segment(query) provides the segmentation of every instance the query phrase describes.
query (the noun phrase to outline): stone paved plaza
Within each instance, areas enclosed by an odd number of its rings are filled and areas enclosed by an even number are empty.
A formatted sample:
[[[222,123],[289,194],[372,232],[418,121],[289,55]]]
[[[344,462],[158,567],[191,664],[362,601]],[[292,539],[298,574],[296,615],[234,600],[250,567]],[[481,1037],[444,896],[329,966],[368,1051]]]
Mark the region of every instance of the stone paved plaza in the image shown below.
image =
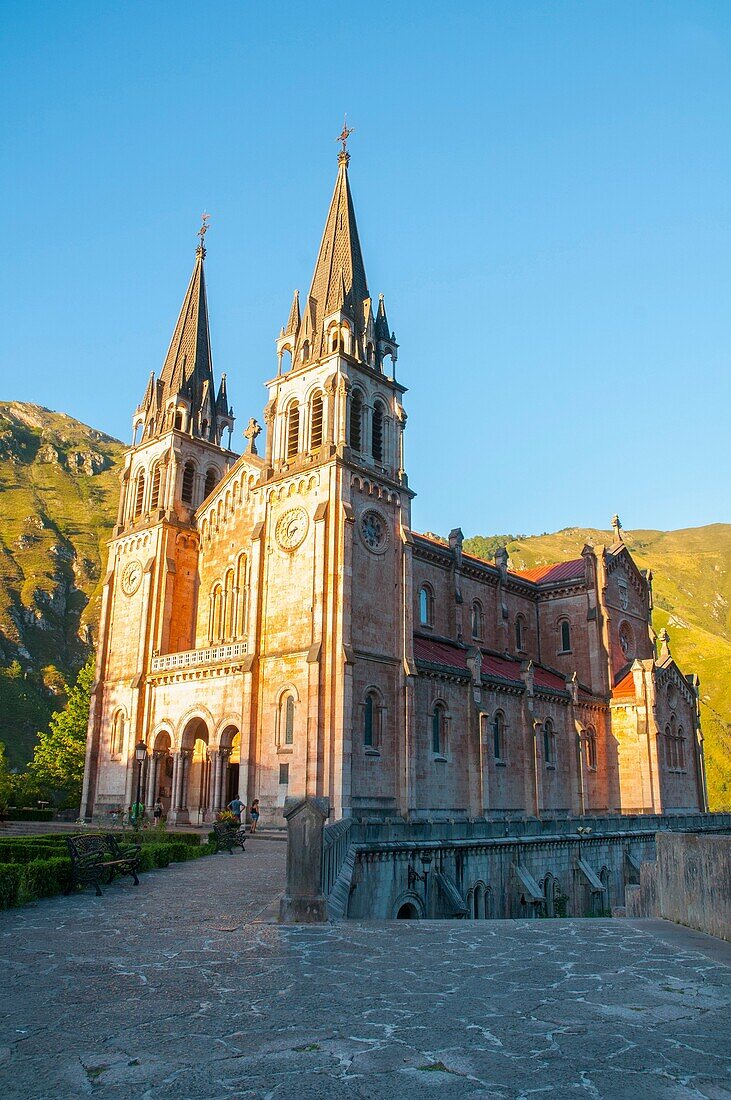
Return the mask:
[[[103,1100],[375,1098],[584,1097],[617,1100],[731,1098],[731,946],[666,923],[603,920],[355,923],[312,927],[281,927],[268,921],[266,910],[281,892],[286,846],[281,841],[255,838],[243,854],[216,856],[143,876],[138,890],[123,881],[96,900],[90,892],[0,914],[1,985],[0,1094],[5,1100],[91,1096]]]

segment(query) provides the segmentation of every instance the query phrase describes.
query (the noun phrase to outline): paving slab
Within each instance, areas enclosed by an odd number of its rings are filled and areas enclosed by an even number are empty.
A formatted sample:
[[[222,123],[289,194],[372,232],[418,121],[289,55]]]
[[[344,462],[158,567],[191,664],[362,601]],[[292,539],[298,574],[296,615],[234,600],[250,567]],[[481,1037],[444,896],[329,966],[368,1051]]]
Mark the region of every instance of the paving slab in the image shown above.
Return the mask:
[[[243,853],[220,855],[141,876],[140,887],[116,883],[99,900],[88,892],[0,914],[0,1094],[4,1100],[45,1100],[87,1096],[105,1100],[338,1100],[345,1097],[379,1100],[414,1096],[448,1100],[586,1097],[601,1100],[731,1100],[731,946],[665,922],[612,920],[372,922],[284,927],[269,920],[284,880],[285,845],[262,836]]]

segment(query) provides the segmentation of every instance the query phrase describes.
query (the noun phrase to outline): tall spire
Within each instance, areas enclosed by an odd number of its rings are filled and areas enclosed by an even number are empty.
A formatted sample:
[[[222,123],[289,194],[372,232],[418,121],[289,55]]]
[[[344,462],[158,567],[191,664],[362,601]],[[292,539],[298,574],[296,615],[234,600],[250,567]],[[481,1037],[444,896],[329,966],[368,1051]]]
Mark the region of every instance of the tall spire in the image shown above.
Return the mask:
[[[205,255],[204,238],[207,231],[209,215],[204,213],[198,235],[200,242],[196,250],[195,264],[160,375],[155,384],[149,384],[144,398],[136,413],[137,422],[144,420],[143,438],[159,434],[171,427],[170,406],[182,407],[187,413],[184,420],[188,434],[218,443],[222,426],[219,422],[222,413],[216,398],[213,374],[204,268]]]
[[[317,358],[322,354],[325,346],[324,319],[340,310],[354,321],[356,338],[361,344],[364,327],[364,303],[369,297],[367,282],[348,177],[348,166],[350,158],[345,146],[350,131],[345,127],[339,139],[344,144],[338,156],[338,170],[333,194],[315,267],[306,307],[312,315],[312,332],[309,338],[311,356]],[[300,331],[298,346],[306,339],[303,325]]]

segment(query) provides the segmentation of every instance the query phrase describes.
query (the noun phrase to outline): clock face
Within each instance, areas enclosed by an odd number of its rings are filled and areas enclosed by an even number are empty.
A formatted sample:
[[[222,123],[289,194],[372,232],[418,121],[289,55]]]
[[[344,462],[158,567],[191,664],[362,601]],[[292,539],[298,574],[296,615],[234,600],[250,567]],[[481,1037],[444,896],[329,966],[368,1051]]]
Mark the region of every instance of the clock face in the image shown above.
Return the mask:
[[[388,528],[386,520],[380,513],[373,510],[368,510],[361,515],[359,526],[361,538],[368,549],[375,553],[380,553],[385,550],[388,540]]]
[[[121,584],[123,592],[128,596],[133,594],[139,586],[142,578],[142,564],[136,559],[127,564],[123,572]]]
[[[279,519],[276,524],[275,535],[278,545],[284,550],[290,552],[298,548],[305,539],[309,524],[308,516],[304,508],[298,507],[286,511]]]

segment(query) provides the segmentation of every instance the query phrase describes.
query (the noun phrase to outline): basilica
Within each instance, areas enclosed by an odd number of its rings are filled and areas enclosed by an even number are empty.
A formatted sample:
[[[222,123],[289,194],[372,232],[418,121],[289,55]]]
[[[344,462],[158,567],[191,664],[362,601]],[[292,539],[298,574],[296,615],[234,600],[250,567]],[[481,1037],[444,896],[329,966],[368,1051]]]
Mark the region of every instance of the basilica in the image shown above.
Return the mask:
[[[140,798],[149,807],[159,799],[170,822],[209,822],[237,793],[248,806],[258,797],[264,822],[280,822],[287,796],[326,796],[334,819],[506,817],[678,812],[707,809],[697,677],[683,674],[671,656],[668,637],[652,630],[652,576],[636,568],[616,516],[607,546],[579,545],[573,560],[515,572],[504,549],[490,562],[466,553],[458,527],[443,542],[411,530],[411,489],[405,462],[405,387],[397,377],[398,345],[381,295],[374,301],[368,287],[349,182],[349,156],[343,139],[335,185],[308,295],[295,297],[276,343],[277,362],[262,420],[248,422],[245,454],[232,452],[233,417],[224,376],[214,382],[205,281],[205,221],[191,277],[161,372],[151,375],[133,420],[103,589],[96,675],[89,720],[82,814],[99,821]]]

